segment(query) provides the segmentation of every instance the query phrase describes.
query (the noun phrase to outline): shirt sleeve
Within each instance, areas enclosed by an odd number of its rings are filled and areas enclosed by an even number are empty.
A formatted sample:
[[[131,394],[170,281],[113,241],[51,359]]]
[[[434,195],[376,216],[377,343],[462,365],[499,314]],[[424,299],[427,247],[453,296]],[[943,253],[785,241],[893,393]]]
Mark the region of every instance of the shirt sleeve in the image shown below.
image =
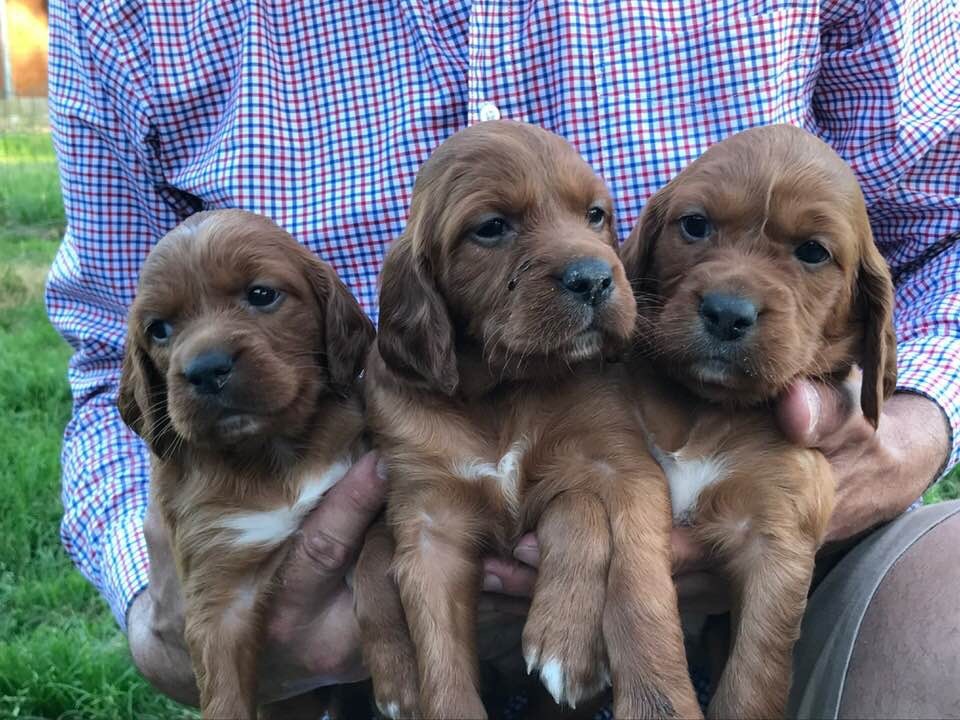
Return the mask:
[[[960,460],[960,207],[960,72],[960,17],[946,0],[911,4],[900,0],[827,0],[822,4],[822,66],[812,96],[813,119],[824,138],[855,168],[865,195],[876,241],[890,265],[896,287],[895,323],[898,340],[898,390],[919,393],[937,402],[947,418],[951,433],[949,467]]]
[[[74,404],[62,447],[62,543],[77,566],[104,596],[122,628],[131,599],[147,584],[147,558],[142,528],[148,496],[149,454],[143,442],[124,425],[115,406],[121,365],[127,309],[134,295],[139,267],[153,243],[177,222],[177,214],[162,196],[161,184],[151,175],[157,159],[151,156],[152,125],[145,96],[146,38],[116,31],[118,25],[136,23],[129,4],[110,4],[113,9],[67,0],[50,4],[50,113],[68,227],[48,279],[46,299],[49,319],[74,349],[68,373]]]

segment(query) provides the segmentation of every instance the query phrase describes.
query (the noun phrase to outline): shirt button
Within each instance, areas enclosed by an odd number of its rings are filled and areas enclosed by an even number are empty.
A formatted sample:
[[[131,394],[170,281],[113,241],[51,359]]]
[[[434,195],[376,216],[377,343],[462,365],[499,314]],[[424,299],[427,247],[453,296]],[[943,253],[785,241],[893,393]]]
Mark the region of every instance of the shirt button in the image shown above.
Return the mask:
[[[480,103],[479,108],[479,118],[481,122],[501,119],[501,114],[497,105],[488,101]]]

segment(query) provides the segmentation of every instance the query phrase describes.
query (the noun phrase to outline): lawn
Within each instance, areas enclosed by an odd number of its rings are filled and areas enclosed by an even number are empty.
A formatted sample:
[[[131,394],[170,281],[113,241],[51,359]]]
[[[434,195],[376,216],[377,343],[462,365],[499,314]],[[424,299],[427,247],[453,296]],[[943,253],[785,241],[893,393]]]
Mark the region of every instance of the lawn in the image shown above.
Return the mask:
[[[71,408],[65,373],[69,350],[47,322],[42,303],[42,284],[64,225],[52,148],[47,133],[0,135],[0,519],[0,717],[81,719],[88,718],[171,718],[195,716],[157,694],[136,674],[124,641],[106,607],[92,587],[74,569],[59,544],[59,450],[61,434]],[[960,496],[960,472],[956,469],[925,496],[928,502]]]
[[[61,512],[58,483],[60,438],[71,407],[65,373],[70,350],[46,321],[42,297],[43,281],[58,244],[64,222],[53,153],[48,134],[0,135],[0,519],[0,718],[181,718],[187,714],[176,704],[155,693],[133,668],[124,639],[99,595],[74,568],[59,544],[58,525]]]

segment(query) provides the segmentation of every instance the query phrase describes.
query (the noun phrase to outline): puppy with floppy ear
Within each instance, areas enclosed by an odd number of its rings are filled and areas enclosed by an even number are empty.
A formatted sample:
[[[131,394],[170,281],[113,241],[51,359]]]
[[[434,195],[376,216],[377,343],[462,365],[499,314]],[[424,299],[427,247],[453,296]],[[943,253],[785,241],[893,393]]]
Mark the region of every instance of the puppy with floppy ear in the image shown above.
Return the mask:
[[[622,365],[605,361],[622,355],[633,329],[637,309],[617,253],[610,196],[605,186],[565,141],[534,126],[505,121],[482,123],[454,135],[436,150],[417,175],[407,231],[390,249],[382,273],[380,334],[367,364],[368,417],[391,482],[387,519],[396,547],[392,563],[401,601],[366,607],[360,600],[391,554],[391,538],[380,535],[361,554],[356,581],[364,651],[381,711],[390,716],[482,717],[475,631],[482,552],[508,553],[522,533],[536,528],[544,557],[523,637],[525,661],[558,703],[576,707],[611,684],[618,717],[695,717],[700,713],[687,671],[670,568],[670,514],[665,478],[645,448],[635,409],[626,395]],[[410,633],[387,631],[404,612]]]
[[[825,144],[797,127],[775,126],[748,130],[714,145],[650,200],[624,248],[624,261],[639,303],[637,346],[631,368],[648,438],[668,477],[675,519],[688,524],[715,551],[732,584],[734,602],[731,653],[708,712],[711,717],[777,717],[784,713],[790,681],[792,647],[799,633],[816,552],[823,539],[833,504],[834,478],[821,452],[791,446],[777,429],[770,403],[794,380],[804,377],[843,384],[856,363],[864,369],[859,399],[864,415],[876,426],[883,402],[895,389],[896,369],[892,314],[893,292],[889,272],[874,244],[862,195],[851,169]]]
[[[142,268],[137,296],[131,309],[118,405],[125,421],[151,448],[151,502],[158,503],[168,530],[185,600],[186,639],[194,665],[204,718],[255,718],[257,658],[263,630],[262,611],[276,573],[303,518],[363,451],[364,421],[357,380],[374,333],[372,325],[334,271],[267,218],[235,209],[196,214],[165,236],[151,252]]]

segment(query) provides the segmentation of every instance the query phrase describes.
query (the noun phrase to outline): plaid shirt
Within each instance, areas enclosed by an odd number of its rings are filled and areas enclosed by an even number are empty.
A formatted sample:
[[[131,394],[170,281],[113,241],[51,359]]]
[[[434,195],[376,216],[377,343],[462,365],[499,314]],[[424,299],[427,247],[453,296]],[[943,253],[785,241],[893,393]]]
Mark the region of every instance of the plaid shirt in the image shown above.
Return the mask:
[[[955,437],[960,437],[960,77],[960,17],[949,0],[627,0],[328,2],[209,0],[194,2],[61,0],[51,4],[50,105],[69,226],[49,279],[47,299],[51,320],[76,350],[68,369],[75,405],[63,445],[63,543],[77,565],[102,592],[122,626],[129,603],[148,581],[142,522],[148,495],[148,452],[114,409],[128,308],[134,295],[139,267],[153,244],[180,220],[200,208],[241,207],[270,216],[333,265],[371,315],[376,309],[376,278],[386,246],[403,228],[415,172],[437,143],[465,125],[498,115],[539,124],[566,137],[607,180],[615,198],[619,231],[624,238],[646,199],[714,141],[753,125],[788,121],[803,126],[830,142],[855,168],[867,198],[876,237],[897,279],[900,388],[930,396],[946,411]]]

